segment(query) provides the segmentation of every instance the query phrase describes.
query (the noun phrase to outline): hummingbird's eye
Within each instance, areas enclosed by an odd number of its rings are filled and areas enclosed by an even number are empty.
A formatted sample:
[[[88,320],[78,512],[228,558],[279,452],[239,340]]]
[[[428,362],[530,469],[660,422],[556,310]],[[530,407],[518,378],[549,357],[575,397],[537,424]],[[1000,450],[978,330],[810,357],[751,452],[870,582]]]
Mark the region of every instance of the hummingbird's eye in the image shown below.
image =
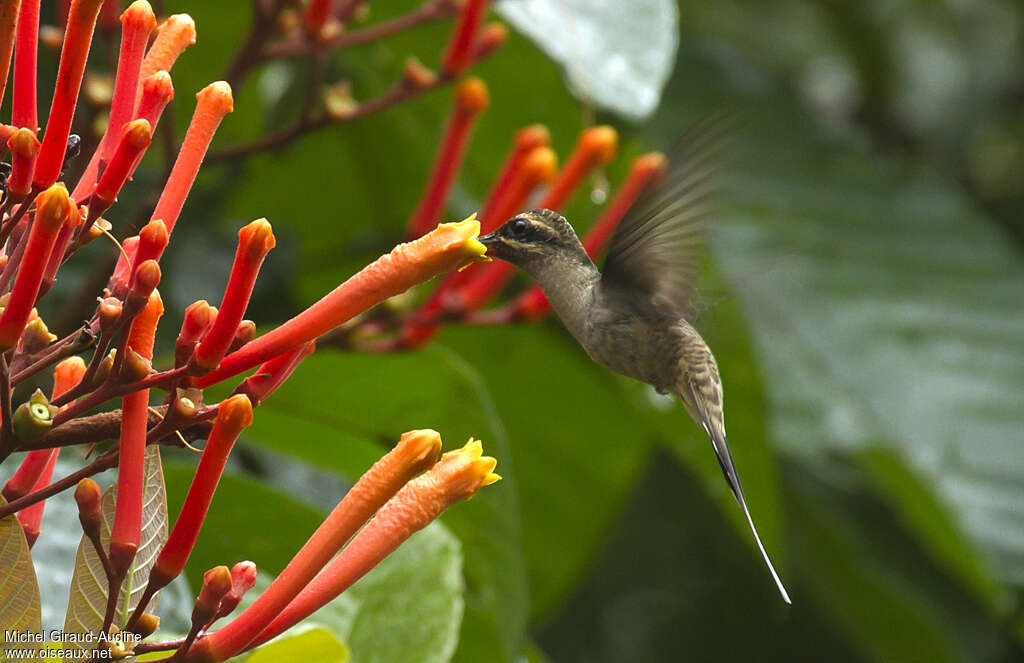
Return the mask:
[[[531,226],[530,222],[522,218],[517,218],[509,223],[508,230],[509,235],[514,238],[522,238],[526,236]]]

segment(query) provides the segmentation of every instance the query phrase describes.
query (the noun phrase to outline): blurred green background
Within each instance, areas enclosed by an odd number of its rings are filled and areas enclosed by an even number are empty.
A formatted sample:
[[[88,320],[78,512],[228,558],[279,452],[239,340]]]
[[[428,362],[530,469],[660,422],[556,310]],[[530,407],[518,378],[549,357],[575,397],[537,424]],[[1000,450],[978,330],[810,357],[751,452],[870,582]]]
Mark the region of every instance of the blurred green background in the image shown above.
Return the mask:
[[[725,0],[713,3],[642,1],[633,8],[678,29],[678,51],[659,105],[648,119],[595,112],[622,132],[621,156],[575,198],[566,215],[582,231],[597,217],[599,192],[617,187],[634,155],[665,147],[693,120],[726,106],[743,118],[706,270],[697,325],[717,355],[724,383],[730,438],[755,520],[794,600],[791,608],[780,601],[715,462],[709,443],[677,405],[593,365],[554,319],[532,326],[448,329],[423,351],[379,357],[321,349],[257,412],[188,568],[193,584],[209,566],[249,558],[270,575],[279,571],[344,488],[408,428],[433,427],[454,447],[472,435],[483,439],[505,480],[449,513],[318,619],[356,661],[789,661],[1024,661],[1024,398],[1024,6],[1010,0],[882,1]],[[166,329],[175,328],[185,305],[201,297],[219,301],[241,224],[266,215],[278,236],[248,315],[265,327],[288,317],[400,240],[432,161],[452,95],[444,89],[387,112],[301,139],[284,150],[204,168],[165,259]],[[447,212],[453,220],[476,210],[520,126],[545,122],[563,160],[593,115],[593,104],[571,94],[562,69],[514,30],[506,46],[475,70],[491,87],[491,108],[482,116]],[[166,10],[194,15],[200,38],[174,69],[178,137],[191,111],[193,91],[220,77],[247,26],[248,3],[168,0]],[[263,66],[236,92],[236,111],[225,120],[214,149],[258,137],[294,120],[308,65],[302,60]],[[327,80],[349,79],[361,100],[387,89],[411,53],[435,66],[451,25],[444,21],[331,57]],[[587,71],[590,42],[587,2],[551,2],[555,22],[537,25],[540,40],[570,40],[566,65]],[[169,512],[176,514],[195,461],[183,453],[168,461]],[[604,24],[612,40],[642,53],[651,36]],[[371,3],[367,24],[407,11],[418,2]],[[163,161],[155,152],[133,191],[157,184]],[[341,649],[319,648],[324,660],[339,660]]]

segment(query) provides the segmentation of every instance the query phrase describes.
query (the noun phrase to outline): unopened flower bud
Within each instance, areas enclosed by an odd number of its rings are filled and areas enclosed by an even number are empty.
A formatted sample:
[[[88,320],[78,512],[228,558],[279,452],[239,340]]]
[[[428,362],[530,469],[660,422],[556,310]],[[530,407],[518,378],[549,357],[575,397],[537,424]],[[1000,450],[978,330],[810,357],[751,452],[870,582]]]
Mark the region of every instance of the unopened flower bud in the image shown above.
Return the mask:
[[[202,587],[196,600],[192,615],[193,625],[203,626],[211,621],[217,613],[221,601],[232,588],[232,579],[231,572],[227,566],[221,565],[209,570],[204,574]]]
[[[22,347],[22,351],[28,354],[34,354],[43,350],[52,343],[57,340],[57,336],[49,332],[47,326],[43,320],[37,317],[26,326],[21,339]]]
[[[115,328],[120,318],[122,311],[122,302],[118,299],[114,297],[107,297],[100,302],[98,308],[98,315],[101,334],[110,334]]]
[[[476,58],[480,59],[490,54],[505,44],[508,38],[508,30],[503,24],[496,22],[486,24],[481,30],[476,45]]]
[[[242,320],[237,327],[234,337],[228,351],[231,352],[239,348],[255,338],[256,332],[256,325],[254,321],[250,320]]]
[[[18,438],[23,441],[31,441],[41,437],[51,428],[53,418],[59,409],[51,405],[41,390],[37,389],[27,402],[21,404],[16,410],[13,416],[13,423],[15,432]]]
[[[110,222],[103,218],[100,218],[95,220],[92,226],[90,226],[83,238],[83,244],[86,244],[99,237],[107,233],[109,233],[112,228]]]
[[[216,618],[222,618],[232,613],[238,605],[246,592],[254,586],[257,576],[257,567],[252,561],[244,561],[236,564],[231,568],[232,584],[231,590],[221,601]]]
[[[153,373],[154,371],[151,361],[132,349],[128,349],[125,359],[125,363],[122,375],[127,382],[133,382],[141,380]]]
[[[402,82],[409,87],[415,89],[419,89],[429,87],[437,82],[437,73],[424,65],[418,58],[411,56],[405,60]]]
[[[159,627],[161,621],[159,617],[151,613],[143,613],[135,622],[133,632],[144,639],[155,632]]]
[[[178,388],[172,406],[173,417],[179,420],[187,420],[192,418],[203,404],[203,394],[201,390],[193,388]]]
[[[101,509],[102,491],[97,482],[90,478],[82,478],[77,485],[74,496],[78,506],[80,522],[87,537],[93,540],[97,540],[100,534],[102,519]]]
[[[99,364],[90,384],[91,387],[96,388],[103,384],[109,376],[113,366],[116,355],[116,349],[112,349],[108,354]]]

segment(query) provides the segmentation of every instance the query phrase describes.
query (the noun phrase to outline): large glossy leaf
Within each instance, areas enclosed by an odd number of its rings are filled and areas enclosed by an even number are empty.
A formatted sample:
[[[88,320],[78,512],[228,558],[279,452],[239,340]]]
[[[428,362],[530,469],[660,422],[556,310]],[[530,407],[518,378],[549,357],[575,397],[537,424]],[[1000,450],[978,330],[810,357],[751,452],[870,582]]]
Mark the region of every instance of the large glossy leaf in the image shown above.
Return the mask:
[[[147,583],[150,571],[168,535],[167,504],[159,447],[154,445],[147,448],[146,459],[141,543],[133,563],[122,586],[113,623],[120,628],[124,626],[138,602]],[[97,633],[102,626],[108,597],[107,579],[92,542],[83,535],[77,554],[64,630],[68,634]],[[115,483],[104,492],[102,503],[101,543],[107,548],[115,509],[117,488]],[[68,661],[81,659],[69,658]]]
[[[348,650],[353,663],[442,663],[451,659],[458,641],[459,627],[463,611],[463,586],[460,545],[455,537],[441,524],[435,523],[410,537],[405,543],[348,590],[278,639],[254,651],[249,661],[271,661],[267,656],[289,642],[301,647],[300,634],[305,635],[310,627],[323,629]],[[244,609],[272,581],[270,576],[261,573],[256,584],[238,610]]]
[[[24,632],[37,636],[41,631],[41,610],[40,595],[35,572],[25,535],[20,523],[14,514],[0,520],[0,569],[4,569],[0,581],[0,631],[9,631]],[[0,645],[6,649],[9,642],[15,648],[33,647],[33,643],[18,643],[5,637],[0,637]],[[7,501],[0,497],[0,506]]]
[[[248,663],[277,663],[281,661],[302,661],[312,663],[343,663],[349,659],[349,651],[333,632],[326,628],[314,627],[278,639],[260,648],[244,659]]]

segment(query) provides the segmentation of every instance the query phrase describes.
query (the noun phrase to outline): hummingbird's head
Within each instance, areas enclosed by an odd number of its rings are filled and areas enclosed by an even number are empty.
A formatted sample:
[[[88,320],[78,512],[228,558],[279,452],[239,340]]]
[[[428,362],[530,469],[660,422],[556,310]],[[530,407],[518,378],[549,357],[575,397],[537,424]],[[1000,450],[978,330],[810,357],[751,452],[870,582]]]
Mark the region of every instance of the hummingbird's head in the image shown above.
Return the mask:
[[[548,209],[536,209],[518,215],[509,220],[492,233],[479,237],[479,241],[487,247],[487,255],[505,260],[530,271],[529,266],[554,261],[563,261],[583,252],[579,239],[569,222],[561,215]]]

